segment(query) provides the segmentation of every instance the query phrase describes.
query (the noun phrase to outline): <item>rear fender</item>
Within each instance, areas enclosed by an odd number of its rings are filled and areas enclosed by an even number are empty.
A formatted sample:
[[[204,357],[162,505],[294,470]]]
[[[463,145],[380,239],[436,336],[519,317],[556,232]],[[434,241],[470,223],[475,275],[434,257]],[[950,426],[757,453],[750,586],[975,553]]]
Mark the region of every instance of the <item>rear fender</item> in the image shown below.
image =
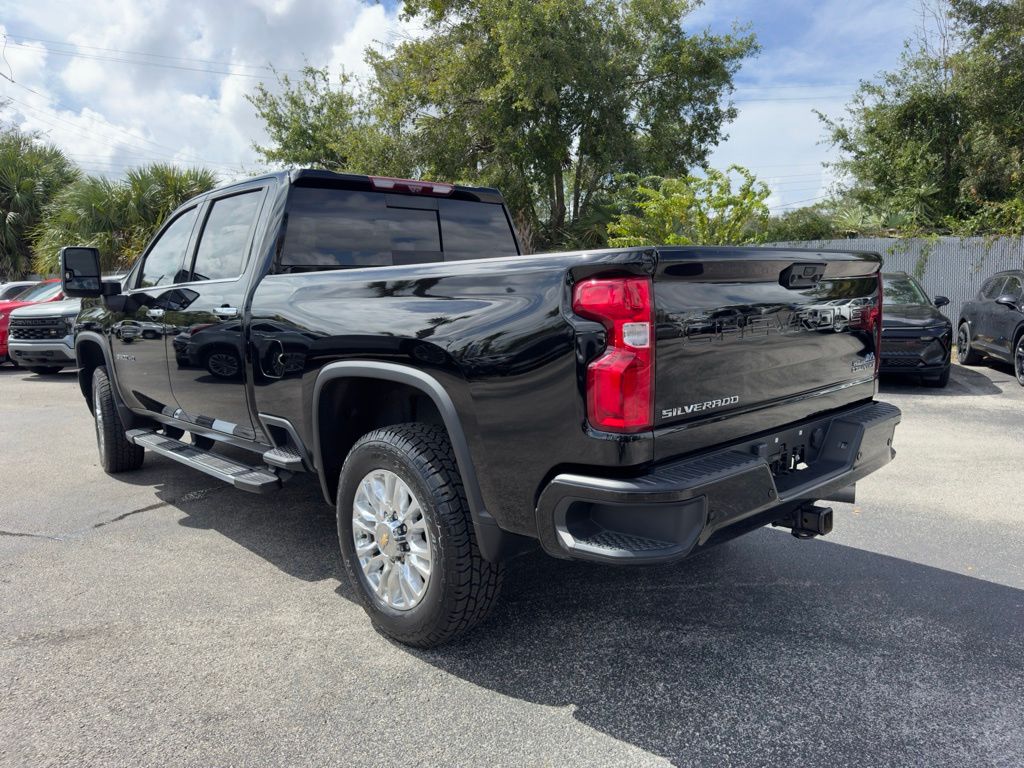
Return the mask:
[[[313,460],[325,499],[330,505],[336,503],[330,491],[331,483],[326,475],[320,424],[320,409],[325,385],[343,378],[375,379],[403,384],[423,392],[436,406],[451,441],[469,505],[478,545],[484,558],[491,561],[501,560],[510,545],[510,540],[521,538],[500,529],[485,507],[469,445],[459,415],[449,394],[435,378],[417,369],[392,363],[372,361],[340,361],[325,366],[317,376],[313,392],[312,433]]]

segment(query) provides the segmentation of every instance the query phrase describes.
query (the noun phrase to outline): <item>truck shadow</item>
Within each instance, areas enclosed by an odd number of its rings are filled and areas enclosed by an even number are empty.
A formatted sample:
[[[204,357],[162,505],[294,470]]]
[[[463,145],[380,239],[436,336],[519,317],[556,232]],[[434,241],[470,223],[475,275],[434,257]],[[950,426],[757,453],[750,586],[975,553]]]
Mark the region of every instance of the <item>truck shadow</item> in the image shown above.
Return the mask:
[[[485,625],[455,643],[429,651],[392,647],[472,684],[531,703],[568,710],[577,722],[678,764],[891,764],[894,755],[919,756],[925,765],[1011,764],[1024,746],[1024,591],[918,564],[820,540],[802,543],[779,531],[761,530],[680,564],[643,569],[618,569],[528,555],[511,561],[503,597]],[[272,497],[254,497],[225,488],[196,493],[195,475],[166,461],[154,462],[130,481],[162,483],[157,495],[184,513],[183,526],[216,530],[297,579],[334,581],[340,577],[333,513],[321,501],[314,483],[293,483]],[[344,579],[335,591],[346,600],[355,598]]]

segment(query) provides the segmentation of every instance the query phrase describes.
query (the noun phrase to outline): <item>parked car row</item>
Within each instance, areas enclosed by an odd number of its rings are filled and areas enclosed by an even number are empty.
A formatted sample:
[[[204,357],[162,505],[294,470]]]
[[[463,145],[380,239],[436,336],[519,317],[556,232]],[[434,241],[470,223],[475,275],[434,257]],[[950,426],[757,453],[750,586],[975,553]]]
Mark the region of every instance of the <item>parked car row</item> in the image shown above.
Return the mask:
[[[955,326],[957,358],[962,365],[979,365],[986,356],[1012,365],[1018,382],[1024,387],[1024,270],[1000,272],[985,281],[975,300],[964,303],[956,325],[938,310],[950,304],[946,296],[930,297],[917,280],[903,272],[883,273],[884,306],[880,372],[889,375],[913,375],[929,386],[944,387],[948,383]],[[24,366],[39,373],[52,373],[75,365],[72,330],[81,302],[77,299],[64,299],[58,278],[40,281],[19,281],[0,284],[0,361]],[[239,366],[236,354],[229,360],[214,352],[208,333],[202,345],[192,342],[192,336],[212,326],[208,323],[189,328],[175,328],[174,347],[178,364],[205,367],[213,375],[230,377]],[[864,306],[863,298],[840,298],[802,311],[801,322],[839,333],[856,321]],[[157,326],[151,323],[131,323],[115,331],[127,341],[136,336],[155,339]]]
[[[81,308],[81,299],[65,298],[59,278],[39,281],[5,283],[0,286],[0,325],[0,363],[9,362],[16,366],[23,366],[38,374],[53,374],[65,368],[77,366],[74,345],[74,326]],[[107,279],[119,279],[118,275]]]
[[[1011,270],[998,273],[985,281],[975,300],[966,303],[962,308],[957,333],[957,351],[959,363],[966,365],[979,364],[985,355],[1012,364],[1017,381],[1024,387],[1024,270]]]

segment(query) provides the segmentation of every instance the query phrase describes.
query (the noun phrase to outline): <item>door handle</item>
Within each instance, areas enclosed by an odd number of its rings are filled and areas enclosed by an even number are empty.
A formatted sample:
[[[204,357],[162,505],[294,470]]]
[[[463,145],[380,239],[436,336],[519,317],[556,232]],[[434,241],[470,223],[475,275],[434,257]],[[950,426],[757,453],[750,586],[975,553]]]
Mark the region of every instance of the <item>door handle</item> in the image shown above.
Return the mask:
[[[226,305],[213,308],[213,313],[218,317],[222,319],[228,319],[237,317],[239,313],[237,308]]]
[[[156,320],[162,319],[164,317],[165,311],[164,309],[156,308],[152,308],[147,310],[146,314],[148,318]]]

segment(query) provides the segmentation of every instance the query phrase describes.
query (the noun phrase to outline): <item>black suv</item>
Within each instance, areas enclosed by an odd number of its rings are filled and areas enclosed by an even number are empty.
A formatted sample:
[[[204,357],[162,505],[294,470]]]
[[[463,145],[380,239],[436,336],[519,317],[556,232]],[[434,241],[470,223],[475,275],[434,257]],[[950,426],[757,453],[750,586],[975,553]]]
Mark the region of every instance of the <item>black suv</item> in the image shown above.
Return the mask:
[[[968,365],[979,364],[986,355],[1012,364],[1017,381],[1024,387],[1024,289],[1024,270],[1011,270],[998,273],[986,280],[974,301],[967,302],[963,305],[958,326],[957,343],[958,358],[961,364]]]
[[[952,322],[937,309],[949,304],[949,298],[937,295],[933,301],[914,278],[902,272],[883,274],[883,321],[880,372],[884,374],[910,374],[919,376],[922,382],[930,386],[946,387],[950,374],[952,338]]]

